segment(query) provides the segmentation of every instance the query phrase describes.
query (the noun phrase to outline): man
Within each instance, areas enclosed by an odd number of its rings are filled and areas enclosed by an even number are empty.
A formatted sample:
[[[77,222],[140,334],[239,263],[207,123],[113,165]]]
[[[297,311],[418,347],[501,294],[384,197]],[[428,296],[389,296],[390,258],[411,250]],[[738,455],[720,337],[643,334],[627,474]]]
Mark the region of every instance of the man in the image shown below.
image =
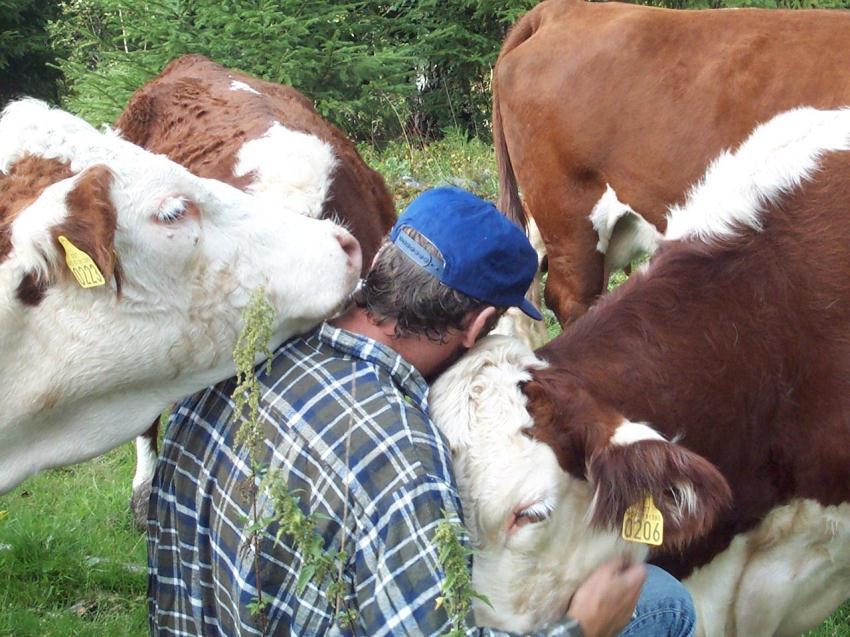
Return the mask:
[[[181,404],[169,424],[148,510],[150,627],[156,635],[319,635],[342,632],[367,636],[440,634],[450,628],[445,606],[437,603],[444,577],[432,539],[443,514],[460,519],[461,509],[446,443],[427,415],[427,383],[489,330],[505,307],[516,306],[539,321],[540,313],[523,297],[536,269],[536,255],[521,230],[485,201],[454,187],[424,192],[399,218],[348,311],[342,316],[282,345],[272,356],[270,371],[258,368],[265,441],[254,455],[259,464],[276,473],[297,500],[297,513],[311,514],[323,551],[346,553],[330,573],[314,574],[316,550],[308,548],[310,532],[299,540],[276,521],[263,526],[256,540],[248,540],[252,509],[248,452],[235,442],[230,398],[235,381],[226,381]],[[540,634],[612,636],[631,618],[627,635],[691,635],[694,621],[690,598],[677,582],[658,569],[652,570],[636,613],[632,614],[646,574],[644,565],[605,564],[576,593],[562,623]],[[269,496],[257,494],[259,516],[272,516]],[[468,635],[504,635],[491,629],[469,627]],[[265,605],[258,614],[259,588]],[[352,622],[339,621],[343,611]]]

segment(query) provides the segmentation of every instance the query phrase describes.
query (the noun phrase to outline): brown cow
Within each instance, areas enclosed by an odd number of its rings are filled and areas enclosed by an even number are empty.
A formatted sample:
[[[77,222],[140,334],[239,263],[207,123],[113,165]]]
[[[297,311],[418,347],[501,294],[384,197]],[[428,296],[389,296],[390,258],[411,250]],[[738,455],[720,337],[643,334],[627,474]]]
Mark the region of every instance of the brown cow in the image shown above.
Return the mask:
[[[493,122],[501,186],[499,207],[517,221],[525,219],[517,194],[517,182],[547,246],[549,272],[545,300],[564,324],[582,314],[603,288],[603,276],[630,256],[621,254],[607,268],[602,253],[610,239],[619,240],[614,221],[630,209],[644,218],[637,248],[651,251],[657,242],[653,226],[664,232],[667,206],[682,202],[689,187],[705,172],[707,163],[723,149],[737,146],[757,124],[799,104],[831,109],[850,103],[850,13],[839,11],[768,11],[759,9],[679,11],[615,3],[586,3],[580,0],[547,0],[525,15],[508,34],[494,71]],[[626,227],[642,220],[634,214],[625,214]],[[610,211],[596,209],[594,223],[588,218],[598,202]],[[610,223],[599,222],[608,214]]]
[[[761,637],[796,635],[818,624],[846,599],[850,590],[850,110],[822,111],[806,108],[783,113],[758,129],[734,154],[722,154],[683,206],[672,209],[664,242],[652,262],[535,354],[510,339],[484,340],[431,387],[431,413],[451,444],[460,491],[478,548],[474,560],[473,583],[494,605],[477,609],[478,620],[524,632],[562,613],[575,586],[601,559],[637,550],[619,538],[626,509],[650,494],[664,516],[663,543],[652,557],[685,581],[697,606],[700,635]],[[731,488],[732,507],[722,506],[729,492],[707,460],[714,465]]]
[[[269,206],[321,218],[331,218],[345,226],[361,243],[364,273],[396,216],[392,199],[380,174],[366,166],[353,144],[334,126],[321,117],[307,98],[292,87],[264,81],[223,67],[199,55],[187,55],[174,60],[156,77],[136,92],[115,124],[125,138],[153,152],[164,154],[199,176],[221,180],[254,195]],[[156,457],[157,422],[136,441],[138,462],[134,479],[132,505],[137,525],[143,525]]]

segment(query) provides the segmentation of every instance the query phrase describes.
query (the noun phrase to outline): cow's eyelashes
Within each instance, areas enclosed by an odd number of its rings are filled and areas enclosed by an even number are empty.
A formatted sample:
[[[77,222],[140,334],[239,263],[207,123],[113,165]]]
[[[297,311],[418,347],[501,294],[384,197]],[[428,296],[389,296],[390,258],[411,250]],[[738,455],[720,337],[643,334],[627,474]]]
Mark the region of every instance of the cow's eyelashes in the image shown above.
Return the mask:
[[[550,504],[541,500],[527,508],[522,510],[517,513],[517,518],[524,518],[531,522],[539,522],[549,518],[553,510]]]
[[[533,524],[542,522],[548,519],[554,510],[554,506],[547,501],[538,501],[527,507],[515,512],[514,515],[513,527],[519,528],[528,524]]]
[[[181,197],[170,199],[163,204],[158,211],[156,217],[157,221],[164,224],[172,224],[177,222],[185,217],[187,210],[187,201]]]

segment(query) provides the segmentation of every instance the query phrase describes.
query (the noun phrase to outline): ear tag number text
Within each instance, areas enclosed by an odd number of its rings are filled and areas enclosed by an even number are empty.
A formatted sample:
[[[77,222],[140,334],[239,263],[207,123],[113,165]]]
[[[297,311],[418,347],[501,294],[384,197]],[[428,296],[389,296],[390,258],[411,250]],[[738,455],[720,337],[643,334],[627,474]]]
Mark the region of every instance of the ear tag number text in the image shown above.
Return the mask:
[[[661,545],[663,541],[663,517],[661,513],[655,506],[651,495],[647,495],[644,501],[636,503],[628,508],[624,514],[622,530],[622,539],[657,546]]]
[[[66,254],[66,263],[80,286],[84,288],[90,288],[104,285],[106,282],[101,272],[90,256],[85,252],[76,247],[73,243],[64,236],[59,235],[58,240],[64,249]]]

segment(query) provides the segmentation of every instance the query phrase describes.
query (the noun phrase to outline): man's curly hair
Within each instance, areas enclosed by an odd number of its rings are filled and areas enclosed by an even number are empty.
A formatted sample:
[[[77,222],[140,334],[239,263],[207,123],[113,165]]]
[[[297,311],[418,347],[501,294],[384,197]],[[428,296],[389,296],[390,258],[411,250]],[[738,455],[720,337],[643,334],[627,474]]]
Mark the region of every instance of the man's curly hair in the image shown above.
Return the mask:
[[[443,342],[451,329],[462,330],[468,314],[490,305],[447,286],[409,258],[393,244],[385,240],[373,265],[360,288],[354,293],[354,301],[357,306],[365,310],[370,319],[379,324],[395,319],[395,336],[400,337],[422,335],[434,342]],[[442,258],[438,249],[420,233],[409,228],[402,228],[404,232],[427,250],[431,255]],[[497,308],[497,314],[485,328],[485,334],[492,328],[505,308]]]

